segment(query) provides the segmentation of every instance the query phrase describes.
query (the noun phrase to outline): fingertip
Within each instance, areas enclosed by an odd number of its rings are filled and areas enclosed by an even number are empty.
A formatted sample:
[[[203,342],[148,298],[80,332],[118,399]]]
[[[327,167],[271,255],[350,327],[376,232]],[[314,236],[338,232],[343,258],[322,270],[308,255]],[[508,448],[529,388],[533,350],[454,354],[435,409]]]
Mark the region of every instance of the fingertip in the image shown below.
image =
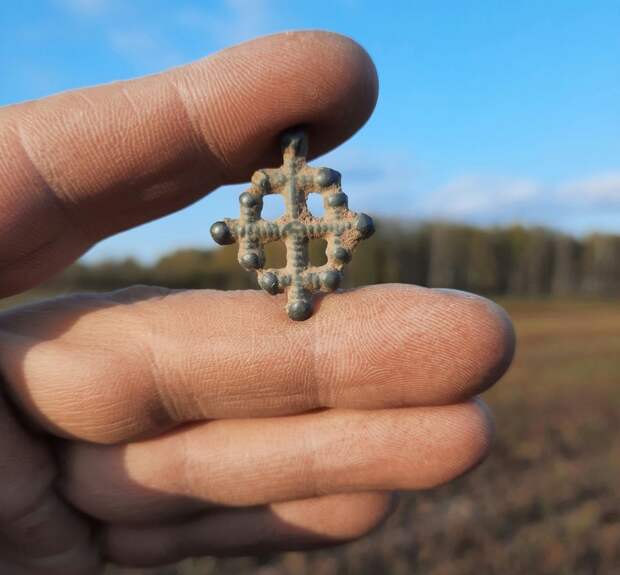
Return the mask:
[[[338,112],[339,118],[331,118],[329,113],[324,124],[307,123],[311,141],[316,143],[310,151],[313,157],[328,151],[333,145],[329,139],[338,141],[345,140],[363,126],[371,115],[376,105],[379,92],[379,82],[377,70],[369,53],[355,39],[336,33],[316,30],[310,32],[310,38],[320,46],[321,56],[329,54],[331,59],[332,78],[325,78],[326,85],[334,81],[338,88],[330,91],[332,109]]]
[[[343,516],[348,513],[352,515],[355,521],[351,528],[343,533],[339,534],[345,542],[354,541],[370,534],[382,526],[397,509],[399,501],[399,495],[395,492],[378,492],[362,494],[357,494],[357,502],[349,509],[343,509]]]
[[[436,443],[434,448],[444,456],[435,456],[436,465],[429,466],[428,473],[423,484],[415,485],[426,489],[438,487],[466,474],[476,468],[488,455],[493,444],[494,432],[493,416],[484,402],[476,398],[465,403],[433,409],[439,409],[441,414],[441,421],[437,421],[435,430]],[[410,475],[415,478],[418,468],[413,466]]]
[[[486,403],[481,399],[476,397],[465,404],[466,412],[465,423],[463,427],[463,440],[464,447],[463,452],[467,454],[468,461],[463,472],[469,471],[478,465],[487,457],[492,447],[494,440],[495,429],[494,418],[492,412]]]
[[[318,30],[305,30],[275,34],[257,38],[229,48],[187,67],[169,72],[211,153],[217,158],[222,183],[244,182],[259,167],[280,164],[280,134],[293,127],[302,125],[309,134],[309,151],[311,158],[323,154],[349,138],[368,120],[376,104],[378,93],[378,78],[375,66],[366,50],[351,38],[336,33]]]
[[[313,348],[322,369],[318,383],[323,404],[332,407],[405,407],[417,405],[439,405],[463,402],[489,388],[504,374],[511,362],[515,346],[514,330],[506,313],[490,300],[470,294],[462,294],[402,284],[381,284],[328,295],[321,300],[320,308],[308,322],[308,328],[322,335]]]
[[[289,503],[275,504],[271,506],[275,517],[292,527],[307,529],[308,534],[318,538],[324,545],[350,542],[364,537],[381,526],[396,509],[398,502],[398,495],[394,492],[384,491],[348,493],[330,495]]]
[[[455,396],[454,400],[465,400],[487,390],[503,376],[511,365],[516,349],[516,334],[510,317],[504,308],[492,300],[472,293],[449,289],[434,289],[433,291],[446,298],[445,305],[450,308],[450,299],[454,302],[455,317],[464,327],[468,326],[470,343],[475,345],[475,353],[471,353],[469,363],[464,371],[465,376],[460,395]]]

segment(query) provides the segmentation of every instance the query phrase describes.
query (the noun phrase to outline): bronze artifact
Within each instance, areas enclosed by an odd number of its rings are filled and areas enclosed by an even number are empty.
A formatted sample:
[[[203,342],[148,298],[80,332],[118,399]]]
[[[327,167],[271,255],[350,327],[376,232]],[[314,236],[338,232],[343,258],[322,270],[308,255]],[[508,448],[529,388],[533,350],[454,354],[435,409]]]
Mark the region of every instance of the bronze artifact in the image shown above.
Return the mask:
[[[344,265],[350,261],[352,252],[360,241],[371,236],[374,231],[373,221],[368,215],[349,211],[346,197],[341,188],[341,174],[331,169],[310,167],[306,162],[308,144],[306,134],[301,131],[287,132],[282,138],[283,164],[280,168],[258,170],[252,176],[251,187],[240,195],[240,218],[219,221],[210,226],[213,240],[222,245],[239,242],[238,261],[246,270],[256,270],[260,287],[271,294],[287,292],[288,301],[286,307],[289,317],[294,320],[305,320],[312,315],[312,294],[318,291],[331,292],[339,287]],[[280,239],[284,241],[287,254],[286,267],[264,269],[265,259],[263,245]],[[263,195],[282,194],[287,212],[275,221],[262,220]],[[320,266],[310,266],[308,241],[315,238],[325,238],[327,242],[327,263]],[[310,193],[322,194],[325,213],[323,218],[315,218],[308,209],[307,198]]]

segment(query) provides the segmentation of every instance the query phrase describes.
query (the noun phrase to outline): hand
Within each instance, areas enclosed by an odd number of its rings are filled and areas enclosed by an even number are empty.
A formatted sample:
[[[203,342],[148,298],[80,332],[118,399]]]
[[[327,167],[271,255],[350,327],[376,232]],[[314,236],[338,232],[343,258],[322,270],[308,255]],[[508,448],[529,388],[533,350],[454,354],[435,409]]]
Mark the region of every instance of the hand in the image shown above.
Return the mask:
[[[0,315],[0,573],[71,575],[97,573],[105,560],[137,566],[157,565],[204,554],[240,554],[328,545],[357,538],[377,526],[392,508],[392,490],[427,488],[451,480],[477,464],[487,452],[493,432],[489,412],[475,396],[495,382],[509,365],[515,344],[509,319],[498,307],[484,299],[454,292],[395,285],[370,287],[324,297],[317,314],[304,323],[291,322],[283,311],[283,299],[259,292],[175,291],[140,286],[108,294],[70,296],[11,310]],[[314,153],[323,153],[352,135],[371,114],[377,94],[376,72],[367,54],[352,41],[330,33],[304,32],[261,38],[164,74],[59,95],[0,110],[0,294],[6,296],[34,286],[66,266],[103,237],[182,208],[222,184],[247,180],[254,169],[278,162],[278,134],[292,126],[306,124]]]

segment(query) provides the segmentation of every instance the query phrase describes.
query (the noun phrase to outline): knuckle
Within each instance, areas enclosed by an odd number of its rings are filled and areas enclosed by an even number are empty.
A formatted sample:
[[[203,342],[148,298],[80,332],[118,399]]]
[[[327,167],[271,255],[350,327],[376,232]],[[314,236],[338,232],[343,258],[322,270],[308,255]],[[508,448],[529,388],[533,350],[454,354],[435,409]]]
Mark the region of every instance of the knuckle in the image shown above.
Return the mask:
[[[82,443],[70,448],[63,454],[61,462],[61,474],[56,486],[64,499],[74,507],[93,518],[104,522],[127,523],[152,519],[154,515],[159,518],[166,512],[161,510],[167,502],[176,512],[177,499],[172,498],[149,488],[130,474],[126,462],[126,448],[122,446],[106,446]]]
[[[105,453],[110,449],[102,446],[83,444],[74,444],[63,451],[60,461],[61,471],[57,485],[62,496],[72,505],[83,512],[96,517],[100,517],[101,513],[109,505],[109,497],[103,487],[107,482],[107,470]]]
[[[15,482],[4,486],[0,493],[0,525],[4,528],[10,528],[20,525],[45,505],[51,492],[51,486],[55,477],[55,470],[51,464],[39,470],[37,474],[26,481]]]

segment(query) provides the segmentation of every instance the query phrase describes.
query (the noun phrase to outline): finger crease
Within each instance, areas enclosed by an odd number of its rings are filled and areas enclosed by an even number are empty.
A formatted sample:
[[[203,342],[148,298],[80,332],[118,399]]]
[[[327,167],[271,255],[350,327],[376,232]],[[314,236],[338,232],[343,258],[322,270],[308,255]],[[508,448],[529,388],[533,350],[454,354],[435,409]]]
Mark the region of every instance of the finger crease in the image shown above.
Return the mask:
[[[180,434],[181,442],[181,460],[180,464],[181,470],[181,480],[182,484],[181,486],[182,492],[186,495],[190,495],[194,494],[194,487],[195,483],[193,477],[193,468],[191,462],[192,462],[190,442],[189,434],[184,434]]]
[[[318,431],[315,426],[306,431],[305,435],[303,449],[299,452],[304,453],[301,474],[303,484],[307,485],[308,490],[312,497],[324,495],[324,489],[319,479],[322,475],[319,461],[321,460],[319,446],[315,438]]]
[[[54,205],[62,215],[66,223],[74,234],[75,239],[81,240],[87,245],[93,244],[93,240],[86,233],[79,220],[73,212],[68,202],[59,191],[44,174],[34,157],[26,143],[26,138],[18,122],[15,127],[11,126],[9,128],[17,137],[17,143],[23,153],[25,158],[31,167],[35,175],[39,178],[43,185],[42,187],[49,199],[51,199]],[[63,235],[67,231],[63,229]]]
[[[139,118],[140,112],[138,107],[133,99],[130,95],[124,83],[121,83],[120,88],[120,93],[122,97],[124,97],[127,102],[132,110],[133,113],[136,118]]]
[[[217,181],[221,182],[225,181],[225,175],[220,163],[214,159],[221,158],[221,154],[214,153],[214,146],[208,142],[204,133],[194,119],[195,115],[190,112],[190,107],[179,86],[170,78],[164,74],[163,77],[166,82],[171,88],[189,127],[189,135],[195,150],[199,158],[207,157],[211,160],[209,168],[215,171],[217,176]]]
[[[12,513],[7,514],[4,510],[1,515],[1,524],[9,526],[15,526],[22,522],[37,512],[44,504],[47,499],[52,493],[51,485],[52,487],[53,478],[43,482],[33,497],[29,498],[28,502],[24,505],[20,506],[17,510]]]
[[[169,422],[179,423],[182,419],[181,415],[170,395],[165,390],[165,379],[164,371],[159,360],[153,343],[149,341],[144,347],[145,356],[148,363],[151,385],[156,397],[156,405],[163,411],[164,415]]]
[[[60,240],[65,234],[67,230],[60,229],[49,239],[44,241],[34,248],[29,250],[8,262],[0,262],[0,275],[4,275],[8,270],[15,269],[26,262],[31,261],[36,258],[38,254],[43,253]]]

